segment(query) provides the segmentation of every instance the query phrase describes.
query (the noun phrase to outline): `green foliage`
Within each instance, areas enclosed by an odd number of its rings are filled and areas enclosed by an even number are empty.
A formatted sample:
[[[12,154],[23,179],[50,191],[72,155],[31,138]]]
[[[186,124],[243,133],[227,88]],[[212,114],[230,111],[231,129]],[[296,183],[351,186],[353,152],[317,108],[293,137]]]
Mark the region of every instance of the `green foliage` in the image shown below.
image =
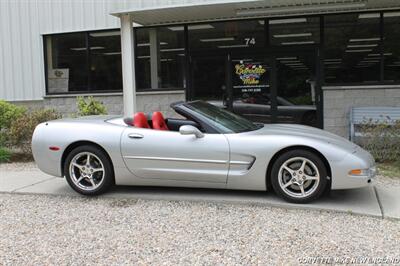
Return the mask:
[[[7,102],[3,100],[0,100],[0,131],[5,130],[3,129],[8,129],[12,123],[14,121],[21,116],[26,113],[26,109]]]
[[[375,121],[369,120],[360,126],[360,131],[362,132],[363,136],[357,143],[372,154],[377,162],[400,162],[400,121],[391,121],[389,117],[388,120],[383,122],[379,121]]]
[[[0,147],[0,163],[4,162],[8,162],[11,156],[11,155],[10,151],[3,147]]]
[[[41,109],[32,112],[20,117],[13,123],[8,131],[8,141],[9,145],[15,148],[19,149],[25,153],[31,153],[31,141],[34,130],[38,124],[44,122],[61,118],[61,115],[54,110],[50,109]]]
[[[34,129],[39,124],[43,122],[60,118],[60,114],[51,109],[42,109],[31,112],[27,112],[25,108],[0,100],[0,161],[4,162],[9,160],[11,155],[11,151],[4,147],[11,148],[11,150],[18,149],[28,155],[31,153],[31,140]]]
[[[388,177],[395,178],[400,178],[400,160],[396,161],[398,162],[384,163],[379,163],[378,166],[378,172],[383,175]]]
[[[77,97],[78,115],[80,116],[99,115],[103,115],[107,114],[107,111],[104,105],[100,102],[96,100],[91,96],[90,96],[86,99],[83,97]]]
[[[7,130],[5,129],[1,130],[0,131],[0,147],[5,146],[7,142]]]

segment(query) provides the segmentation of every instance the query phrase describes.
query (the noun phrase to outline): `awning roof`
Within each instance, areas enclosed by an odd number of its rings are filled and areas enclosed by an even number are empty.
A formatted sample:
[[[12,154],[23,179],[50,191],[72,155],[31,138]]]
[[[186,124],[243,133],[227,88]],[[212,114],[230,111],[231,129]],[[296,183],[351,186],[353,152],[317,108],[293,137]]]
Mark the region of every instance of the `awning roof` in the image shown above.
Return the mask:
[[[346,12],[364,10],[375,10],[400,8],[400,1],[398,0],[333,0],[243,0],[237,1],[229,0],[221,1],[207,2],[176,6],[162,6],[144,9],[130,9],[118,10],[110,14],[117,16],[125,14],[131,14],[133,22],[145,26],[190,23],[223,20],[268,17],[286,16],[310,14],[316,14],[338,12]]]

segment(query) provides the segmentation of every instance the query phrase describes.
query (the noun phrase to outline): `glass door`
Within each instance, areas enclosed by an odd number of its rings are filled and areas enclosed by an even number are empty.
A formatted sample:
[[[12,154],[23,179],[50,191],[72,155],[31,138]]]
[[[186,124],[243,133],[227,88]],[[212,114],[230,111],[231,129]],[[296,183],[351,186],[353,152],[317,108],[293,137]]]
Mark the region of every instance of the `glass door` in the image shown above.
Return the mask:
[[[263,123],[289,123],[302,124],[317,127],[321,126],[320,121],[319,102],[320,90],[317,67],[318,63],[316,49],[311,49],[307,51],[300,51],[296,48],[295,52],[273,51],[269,55],[245,54],[235,53],[230,61],[231,66],[226,76],[230,75],[231,83],[228,89],[229,100],[227,105],[231,107],[234,112],[243,116],[253,121]]]
[[[317,109],[320,90],[319,89],[319,85],[317,71],[317,61],[315,52],[311,52],[307,53],[285,53],[275,57],[276,63],[276,89],[277,101],[276,123],[291,123],[302,124],[317,127],[319,126]]]
[[[235,55],[230,61],[230,73],[232,82],[229,87],[230,87],[232,91],[229,98],[232,101],[228,103],[234,112],[243,116],[253,121],[263,123],[269,123],[273,122],[273,99],[271,83],[273,76],[273,69],[271,59],[268,57],[260,55]]]
[[[245,51],[241,50],[229,51],[225,53],[215,53],[193,54],[190,58],[191,84],[188,98],[192,100],[199,99],[204,100],[219,107],[226,108],[255,122],[266,123],[291,123],[308,125],[321,128],[322,122],[321,105],[319,101],[320,97],[320,87],[318,66],[317,49],[300,50],[294,49],[277,50],[271,49],[267,54],[264,50]]]

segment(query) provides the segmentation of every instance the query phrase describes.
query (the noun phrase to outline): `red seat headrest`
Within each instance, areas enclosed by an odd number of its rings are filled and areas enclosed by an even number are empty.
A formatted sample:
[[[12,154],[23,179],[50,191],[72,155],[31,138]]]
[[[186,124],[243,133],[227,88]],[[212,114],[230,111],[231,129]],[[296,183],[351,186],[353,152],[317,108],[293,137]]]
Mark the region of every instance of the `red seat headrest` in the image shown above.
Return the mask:
[[[149,124],[148,123],[146,115],[142,112],[139,112],[134,115],[133,124],[135,127],[142,128],[150,128]]]
[[[161,112],[154,112],[152,116],[152,121],[153,129],[158,130],[169,130],[164,118]]]

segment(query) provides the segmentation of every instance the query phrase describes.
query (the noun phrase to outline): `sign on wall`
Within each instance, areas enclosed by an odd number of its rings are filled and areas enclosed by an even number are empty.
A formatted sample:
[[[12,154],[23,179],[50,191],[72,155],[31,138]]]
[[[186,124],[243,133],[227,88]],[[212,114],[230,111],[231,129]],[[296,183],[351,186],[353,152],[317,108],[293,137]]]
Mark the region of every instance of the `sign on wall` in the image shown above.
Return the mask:
[[[268,79],[269,75],[266,65],[260,63],[252,62],[248,63],[240,62],[238,63],[234,63],[233,84],[233,88],[243,93],[250,92],[262,92],[264,89],[269,87]]]
[[[63,69],[60,68],[56,69],[49,69],[48,72],[48,92],[51,93],[63,93],[68,92],[69,74],[69,69]]]

